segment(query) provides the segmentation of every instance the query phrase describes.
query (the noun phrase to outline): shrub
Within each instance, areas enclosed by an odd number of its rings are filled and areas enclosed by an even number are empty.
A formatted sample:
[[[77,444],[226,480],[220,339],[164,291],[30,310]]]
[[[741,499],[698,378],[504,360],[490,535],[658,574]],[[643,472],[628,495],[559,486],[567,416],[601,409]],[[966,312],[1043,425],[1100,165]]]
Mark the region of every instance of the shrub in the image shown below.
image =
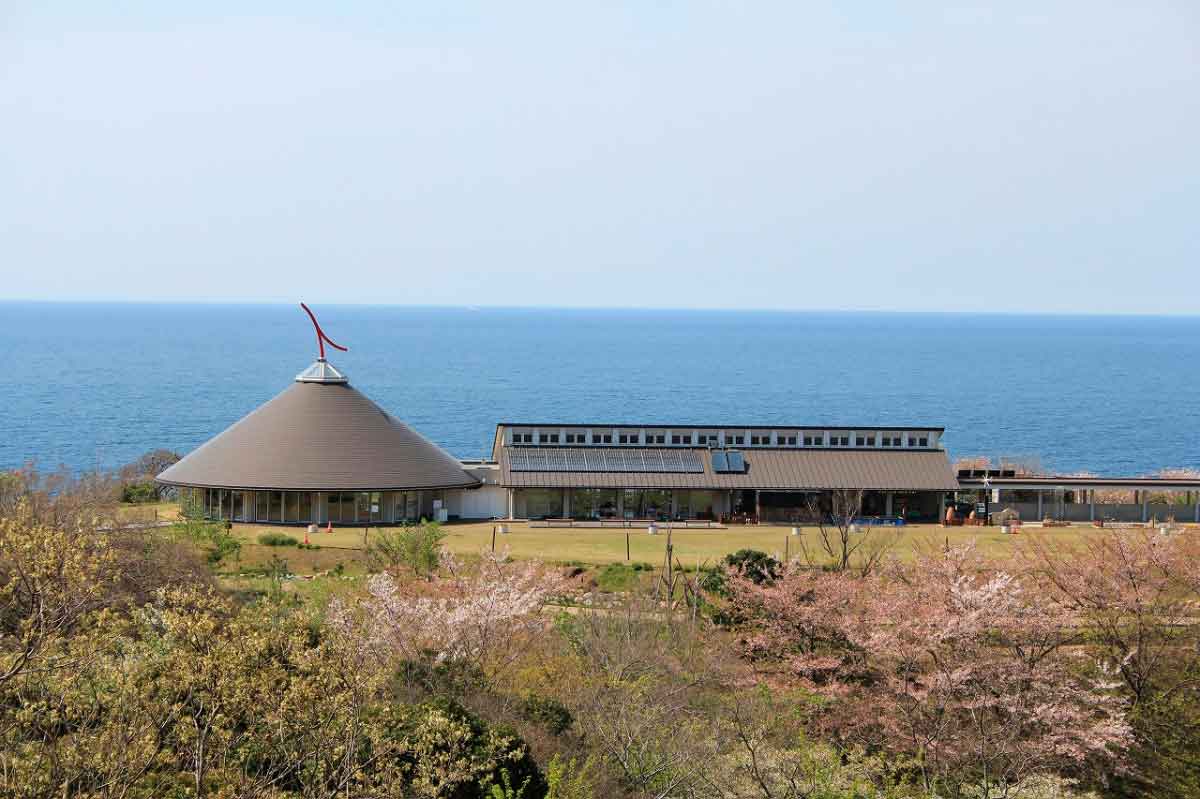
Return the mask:
[[[546,794],[547,784],[524,742],[515,732],[503,725],[490,725],[451,699],[440,698],[416,705],[392,705],[382,712],[384,740],[395,743],[401,759],[409,761],[409,768],[402,770],[411,775],[421,793],[437,796],[472,798],[492,796],[491,786],[507,784],[525,792],[524,797],[540,797]]]
[[[750,549],[741,549],[727,556],[723,562],[731,570],[757,584],[772,583],[781,575],[781,564],[776,559],[761,551]]]
[[[580,765],[574,757],[566,762],[557,752],[547,765],[546,778],[548,788],[545,799],[594,799],[594,775],[595,765],[591,755]]]
[[[700,580],[700,586],[703,591],[720,596],[725,596],[727,591],[726,578],[724,572],[719,569],[709,567],[702,570],[703,574]]]
[[[210,563],[216,565],[229,555],[239,553],[241,546],[241,542],[218,527],[211,539],[213,548],[209,550],[206,557]]]
[[[295,546],[299,543],[296,538],[286,534],[270,532],[262,534],[258,538],[259,543],[266,546],[278,547],[283,546]]]
[[[120,501],[124,503],[150,503],[155,502],[159,499],[158,486],[152,481],[142,481],[123,485],[121,489]]]
[[[381,530],[367,550],[368,558],[376,568],[395,570],[403,567],[412,571],[415,576],[431,579],[439,564],[442,540],[447,536],[436,522],[424,522],[416,526],[406,526],[396,531]]]
[[[560,735],[568,730],[573,722],[573,717],[569,709],[556,699],[530,694],[523,700],[520,710],[522,717],[527,720],[538,724],[554,735]]]

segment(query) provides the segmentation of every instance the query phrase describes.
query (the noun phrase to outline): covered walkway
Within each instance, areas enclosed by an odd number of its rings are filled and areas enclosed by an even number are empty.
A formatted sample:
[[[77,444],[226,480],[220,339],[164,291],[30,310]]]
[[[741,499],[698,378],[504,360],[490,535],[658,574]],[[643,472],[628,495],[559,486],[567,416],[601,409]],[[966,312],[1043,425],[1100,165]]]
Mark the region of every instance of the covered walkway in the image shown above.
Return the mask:
[[[1050,518],[1057,521],[1080,522],[1110,521],[1125,522],[1147,522],[1153,519],[1163,520],[1171,517],[1180,522],[1200,522],[1200,477],[1183,478],[1145,477],[1122,478],[1110,477],[1033,476],[1019,477],[1005,472],[959,471],[960,491],[974,492],[979,502],[985,504],[990,514],[1006,509],[1016,510],[1022,519],[1032,521]]]

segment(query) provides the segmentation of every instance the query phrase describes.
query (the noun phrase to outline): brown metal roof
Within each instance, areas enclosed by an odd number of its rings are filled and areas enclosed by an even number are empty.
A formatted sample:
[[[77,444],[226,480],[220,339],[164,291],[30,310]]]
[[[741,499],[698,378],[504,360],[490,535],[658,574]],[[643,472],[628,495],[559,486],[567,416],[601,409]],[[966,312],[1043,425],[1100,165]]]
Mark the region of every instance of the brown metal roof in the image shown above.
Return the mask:
[[[369,490],[474,487],[480,484],[452,456],[380,408],[374,402],[344,382],[297,382],[160,474],[157,479],[166,484],[231,488],[259,488],[301,490]]]
[[[951,491],[958,489],[958,482],[945,452],[940,450],[889,451],[810,449],[742,449],[747,465],[747,472],[738,474],[713,472],[709,449],[697,449],[704,464],[704,473],[655,473],[556,471],[514,471],[510,469],[508,448],[500,448],[501,484],[510,487],[559,487],[736,489],[798,490],[855,489]]]

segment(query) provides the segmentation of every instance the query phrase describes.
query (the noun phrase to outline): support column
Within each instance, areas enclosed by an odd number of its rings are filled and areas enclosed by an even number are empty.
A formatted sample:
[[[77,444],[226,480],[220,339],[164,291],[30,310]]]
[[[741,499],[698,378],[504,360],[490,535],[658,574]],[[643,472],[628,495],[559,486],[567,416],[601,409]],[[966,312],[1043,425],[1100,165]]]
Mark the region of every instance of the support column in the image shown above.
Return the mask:
[[[562,514],[564,518],[571,518],[570,499],[570,489],[564,487],[563,491],[562,508]]]
[[[755,515],[757,523],[761,523],[761,516],[760,493],[756,488],[755,493]]]
[[[1149,492],[1141,492],[1142,520],[1143,523],[1148,521],[1148,502]]]
[[[1089,509],[1089,515],[1090,521],[1095,521],[1095,489],[1088,489]]]
[[[893,492],[885,492],[885,516],[893,516]],[[944,496],[943,498],[943,506],[944,504]],[[944,507],[943,509],[943,515],[944,513]]]
[[[507,515],[510,520],[514,518],[515,498],[515,494],[514,489],[509,488],[507,491]]]
[[[1195,522],[1200,523],[1200,501],[1197,501],[1195,508],[1195,516],[1194,518]]]
[[[1044,519],[1043,502],[1043,489],[1036,489],[1037,501],[1037,520],[1040,521]]]

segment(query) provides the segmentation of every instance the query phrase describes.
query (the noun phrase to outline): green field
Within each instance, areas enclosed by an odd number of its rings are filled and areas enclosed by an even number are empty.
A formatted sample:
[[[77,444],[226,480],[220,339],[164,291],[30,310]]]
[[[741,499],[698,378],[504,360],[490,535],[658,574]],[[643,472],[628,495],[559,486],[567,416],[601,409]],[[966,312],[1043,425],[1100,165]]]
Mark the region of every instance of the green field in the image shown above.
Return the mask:
[[[629,561],[662,565],[667,539],[665,528],[652,537],[645,529],[532,528],[526,523],[511,523],[510,533],[495,536],[497,550],[508,550],[513,557],[556,563],[581,563],[595,565],[625,562],[628,532]],[[243,545],[236,564],[227,564],[225,568],[258,567],[277,556],[286,560],[292,572],[302,575],[334,569],[340,562],[346,574],[361,574],[364,570],[364,546],[378,530],[346,527],[307,535],[319,549],[265,546],[258,543],[259,535],[270,532],[283,532],[304,542],[305,529],[237,523],[232,530]],[[800,538],[791,536],[789,526],[741,526],[718,530],[674,530],[671,536],[675,557],[686,567],[716,563],[729,553],[746,547],[763,551],[779,558],[801,556]],[[1002,556],[1028,535],[1043,535],[1064,541],[1077,542],[1092,531],[1090,527],[1069,527],[1041,530],[1034,528],[1017,536],[1003,535],[998,528],[945,528],[935,525],[914,525],[895,529],[894,553],[901,558],[911,558],[920,547],[975,542],[986,554]],[[492,547],[492,523],[444,524],[445,544],[453,553],[470,556]],[[803,541],[813,551],[818,546],[816,528],[804,528]],[[892,535],[892,528],[883,528],[872,535]]]

